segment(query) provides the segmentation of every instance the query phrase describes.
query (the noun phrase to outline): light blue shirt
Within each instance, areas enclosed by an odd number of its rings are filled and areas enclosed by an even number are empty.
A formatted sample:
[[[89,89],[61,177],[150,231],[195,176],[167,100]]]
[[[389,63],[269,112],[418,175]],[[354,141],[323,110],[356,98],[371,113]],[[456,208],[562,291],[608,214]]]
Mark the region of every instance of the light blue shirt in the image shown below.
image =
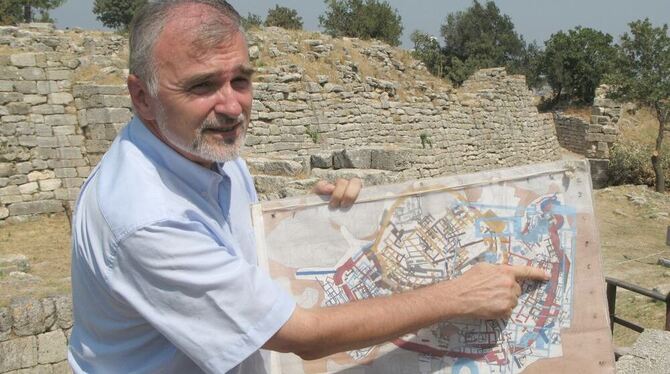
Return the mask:
[[[264,373],[267,362],[259,349],[289,318],[295,307],[294,300],[258,268],[249,205],[257,200],[251,177],[243,160],[239,159],[216,166],[216,172],[189,161],[157,138],[137,119],[133,119],[121,132],[82,188],[73,220],[72,285],[75,324],[70,341],[69,362],[76,373]]]

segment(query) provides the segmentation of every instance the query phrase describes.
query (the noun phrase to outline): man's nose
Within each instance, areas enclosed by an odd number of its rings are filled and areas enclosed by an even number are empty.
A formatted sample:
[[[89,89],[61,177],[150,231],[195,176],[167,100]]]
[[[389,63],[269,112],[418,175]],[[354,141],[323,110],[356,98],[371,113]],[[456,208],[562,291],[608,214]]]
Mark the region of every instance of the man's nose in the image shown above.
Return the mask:
[[[238,116],[242,113],[242,107],[239,102],[237,98],[235,90],[231,86],[230,84],[225,84],[218,92],[217,101],[214,108],[215,113],[224,115],[228,117],[236,118]]]

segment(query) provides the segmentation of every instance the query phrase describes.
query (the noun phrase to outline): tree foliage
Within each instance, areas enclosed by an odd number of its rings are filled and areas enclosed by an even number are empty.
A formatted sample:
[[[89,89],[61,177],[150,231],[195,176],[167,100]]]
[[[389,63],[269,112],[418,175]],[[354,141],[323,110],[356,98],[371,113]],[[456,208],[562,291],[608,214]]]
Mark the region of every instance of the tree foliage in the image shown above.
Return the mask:
[[[621,100],[632,101],[648,106],[653,109],[659,122],[659,126],[654,153],[651,158],[656,178],[656,190],[660,192],[665,191],[665,178],[662,165],[661,154],[665,130],[670,124],[670,40],[667,23],[661,27],[654,27],[649,19],[635,21],[629,24],[630,30],[621,37],[614,72],[605,78],[611,85],[610,97]]]
[[[247,13],[249,14],[245,17],[241,17],[240,22],[243,28],[247,30],[252,28],[256,28],[260,27],[263,23],[263,19],[258,15],[251,13]]]
[[[612,42],[612,36],[590,28],[577,27],[565,33],[561,31],[552,35],[545,43],[545,49],[541,68],[554,93],[555,100],[559,99],[562,95],[571,98],[575,98],[587,103],[592,103],[596,90],[602,79],[611,69],[616,50]]]
[[[466,10],[447,15],[446,23],[441,26],[441,34],[444,39],[444,53],[448,66],[447,76],[456,84],[460,84],[476,70],[483,68],[503,66],[515,72],[523,59],[525,46],[523,39],[514,31],[514,25],[509,16],[501,14],[499,9],[492,0],[482,5],[479,1],[474,0],[473,5]]]
[[[410,38],[414,45],[412,53],[414,57],[418,59],[424,63],[429,71],[434,75],[438,77],[443,77],[445,73],[446,59],[437,38],[426,33],[417,30],[412,33]]]
[[[23,22],[53,22],[49,15],[49,10],[54,9],[62,5],[66,0],[0,0],[0,25],[11,25]]]
[[[320,26],[324,28],[325,32],[335,37],[345,36],[366,39],[372,38],[381,40],[393,46],[399,45],[403,29],[402,20],[397,10],[392,8],[387,1],[369,0],[325,0],[327,7],[325,14],[319,16]]]
[[[107,27],[113,28],[122,31],[127,31],[131,21],[136,11],[148,1],[146,0],[95,0],[94,3],[93,13],[96,14],[96,18],[104,24]]]
[[[275,8],[269,9],[265,21],[265,26],[274,26],[281,27],[287,29],[294,29],[299,30],[303,28],[303,24],[302,17],[298,16],[297,10],[286,7],[281,7],[277,4]]]

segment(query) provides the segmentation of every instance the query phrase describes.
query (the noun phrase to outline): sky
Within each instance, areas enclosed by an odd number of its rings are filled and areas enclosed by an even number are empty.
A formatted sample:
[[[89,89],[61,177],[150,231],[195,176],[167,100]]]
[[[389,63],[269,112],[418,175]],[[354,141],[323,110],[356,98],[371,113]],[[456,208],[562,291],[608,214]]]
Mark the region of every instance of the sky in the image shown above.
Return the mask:
[[[611,34],[616,42],[620,35],[627,31],[629,22],[639,19],[649,18],[654,26],[670,23],[670,0],[497,0],[494,1],[503,14],[509,15],[515,25],[515,29],[528,42],[536,41],[541,47],[552,34],[562,30],[566,31],[577,26],[588,27]],[[388,0],[391,6],[398,10],[404,26],[402,46],[406,48],[413,48],[408,36],[415,30],[420,30],[440,38],[440,27],[448,14],[466,9],[472,4],[472,0]],[[304,23],[304,30],[319,31],[318,16],[324,13],[326,8],[323,0],[228,0],[244,16],[251,12],[265,18],[268,9],[272,8],[277,4],[297,10]],[[49,12],[59,28],[78,27],[86,29],[105,29],[92,12],[93,0],[67,0],[62,6]]]

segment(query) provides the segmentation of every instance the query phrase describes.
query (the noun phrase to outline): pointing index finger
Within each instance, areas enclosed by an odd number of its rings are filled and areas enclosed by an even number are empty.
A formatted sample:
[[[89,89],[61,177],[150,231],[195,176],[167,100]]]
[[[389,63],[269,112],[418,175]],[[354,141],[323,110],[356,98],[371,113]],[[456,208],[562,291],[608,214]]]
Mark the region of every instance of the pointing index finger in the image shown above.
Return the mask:
[[[513,265],[511,267],[514,273],[516,279],[526,279],[542,281],[546,281],[550,279],[550,276],[543,270],[535,267],[520,265]]]

